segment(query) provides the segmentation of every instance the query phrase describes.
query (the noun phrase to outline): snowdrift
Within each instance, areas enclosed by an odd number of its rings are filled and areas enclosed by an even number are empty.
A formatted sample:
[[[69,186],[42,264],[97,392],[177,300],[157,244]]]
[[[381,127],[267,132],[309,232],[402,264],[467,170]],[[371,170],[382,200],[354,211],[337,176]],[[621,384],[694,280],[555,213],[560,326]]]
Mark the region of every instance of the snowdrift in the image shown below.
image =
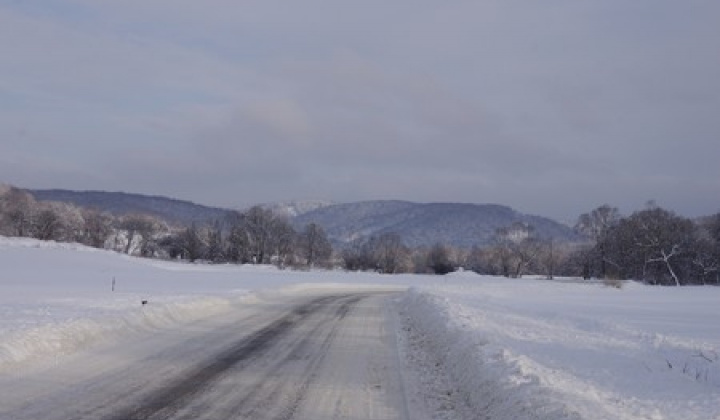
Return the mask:
[[[716,327],[704,317],[718,313],[717,304],[720,292],[717,288],[655,288],[632,284],[621,290],[590,284],[484,278],[455,275],[443,284],[414,288],[401,300],[401,311],[409,344],[424,347],[449,374],[452,391],[459,393],[475,414],[483,418],[548,420],[555,419],[692,419],[703,420],[720,418],[720,336]]]
[[[186,323],[230,309],[235,302],[234,298],[190,298],[186,301],[152,302],[142,306],[139,299],[127,300],[122,310],[110,311],[97,308],[93,311],[85,308],[85,314],[78,314],[69,319],[62,319],[42,325],[22,329],[0,336],[0,370],[44,356],[68,354],[102,341],[119,341],[125,336],[139,332],[170,328],[181,323]]]
[[[527,369],[521,358],[513,355],[510,351],[492,343],[489,338],[475,332],[448,310],[449,301],[414,289],[402,301],[408,332],[416,336],[410,342],[421,342],[437,359],[437,363],[447,369],[455,389],[474,412],[481,413],[484,418],[500,419],[557,420],[582,418],[577,412],[573,412],[563,401],[561,395],[541,386],[539,377]]]

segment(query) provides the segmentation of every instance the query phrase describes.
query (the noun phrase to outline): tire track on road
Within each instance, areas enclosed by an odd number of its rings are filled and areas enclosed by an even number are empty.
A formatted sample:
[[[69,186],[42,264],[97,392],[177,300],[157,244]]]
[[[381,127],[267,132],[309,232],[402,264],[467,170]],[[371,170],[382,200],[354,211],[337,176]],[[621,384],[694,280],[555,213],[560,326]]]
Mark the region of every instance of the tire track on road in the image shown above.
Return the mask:
[[[265,350],[271,348],[274,344],[328,305],[346,299],[336,310],[335,319],[343,319],[351,307],[366,296],[362,295],[322,296],[297,307],[292,311],[250,335],[199,365],[181,378],[141,399],[139,403],[115,413],[103,420],[164,420],[172,418],[197,395],[203,392],[228,371],[242,369],[241,365],[257,357]],[[296,406],[303,397],[301,388],[288,406]],[[309,334],[300,342],[300,347],[311,338]],[[333,336],[332,330],[326,342],[327,347]],[[291,410],[281,417],[291,418]],[[244,400],[250,399],[253,395],[247,395]],[[271,391],[269,396],[278,393]],[[320,362],[315,361],[311,367]],[[254,414],[255,409],[249,411]]]

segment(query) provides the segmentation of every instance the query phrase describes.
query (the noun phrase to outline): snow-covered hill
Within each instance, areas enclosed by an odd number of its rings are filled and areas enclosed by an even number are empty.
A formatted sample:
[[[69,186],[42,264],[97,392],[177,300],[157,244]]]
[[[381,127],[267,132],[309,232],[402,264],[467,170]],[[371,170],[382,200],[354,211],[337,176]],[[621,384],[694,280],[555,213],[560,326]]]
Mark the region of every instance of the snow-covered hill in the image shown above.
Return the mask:
[[[329,201],[317,200],[297,200],[295,201],[272,203],[261,205],[266,208],[269,209],[275,213],[292,219],[310,212],[336,204]]]
[[[323,226],[330,238],[338,244],[343,244],[355,239],[387,233],[398,233],[408,246],[431,246],[438,243],[468,248],[477,245],[489,245],[497,229],[511,226],[514,222],[532,226],[539,237],[552,238],[556,241],[575,241],[579,239],[572,229],[550,219],[538,216],[522,214],[509,207],[493,204],[445,203],[417,203],[402,201],[366,201],[362,202],[331,205],[307,212],[294,219],[297,226],[313,222]]]
[[[431,246],[437,243],[467,248],[490,244],[497,229],[508,227],[515,223],[531,225],[538,236],[559,242],[576,241],[580,239],[570,227],[544,217],[521,213],[509,207],[495,204],[448,203],[417,203],[393,200],[365,201],[339,204],[320,200],[293,201],[261,204],[260,205],[288,218],[299,232],[309,223],[317,223],[323,227],[331,241],[341,246],[352,240],[387,233],[399,234],[407,246]],[[29,190],[37,200],[66,202],[79,206],[99,209],[117,215],[136,213],[154,215],[171,223],[198,224],[211,223],[225,218],[231,210],[200,205],[191,202],[162,197],[118,192],[55,190]]]
[[[134,213],[152,215],[173,223],[189,224],[194,223],[205,223],[223,219],[230,210],[206,206],[187,201],[158,196],[152,196],[120,192],[94,191],[78,191],[55,189],[47,190],[27,190],[39,201],[55,201],[69,203],[80,207],[93,208],[108,212],[115,215],[125,215]]]

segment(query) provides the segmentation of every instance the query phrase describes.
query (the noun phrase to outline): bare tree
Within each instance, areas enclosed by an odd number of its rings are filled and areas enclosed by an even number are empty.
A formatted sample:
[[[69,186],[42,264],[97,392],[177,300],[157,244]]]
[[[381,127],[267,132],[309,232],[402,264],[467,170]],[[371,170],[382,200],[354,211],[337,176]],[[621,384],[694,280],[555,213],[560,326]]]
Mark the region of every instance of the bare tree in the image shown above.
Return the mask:
[[[59,216],[62,222],[62,234],[60,240],[72,242],[82,242],[84,226],[85,222],[82,208],[70,203],[58,202],[48,202],[48,204]]]
[[[373,251],[377,265],[377,270],[383,273],[392,274],[407,271],[407,259],[410,253],[403,243],[399,234],[395,233],[385,233],[378,237],[371,238],[370,243],[370,247]]]
[[[513,274],[513,278],[519,278],[526,274],[531,264],[535,263],[541,253],[543,246],[542,241],[535,237],[528,237],[516,244],[515,251],[515,268]]]
[[[332,247],[323,228],[319,225],[315,223],[309,223],[305,228],[301,234],[299,240],[300,250],[307,266],[312,267],[318,264],[324,264],[329,260],[332,254]]]
[[[593,276],[592,263],[598,259],[595,256],[596,251],[594,246],[587,244],[579,244],[581,245],[576,245],[569,251],[565,265],[565,271],[568,275],[579,276],[586,280],[588,280]]]
[[[720,250],[716,244],[706,238],[700,237],[694,244],[692,251],[692,262],[695,274],[698,283],[705,284],[713,283],[720,286]]]
[[[426,266],[429,267],[434,274],[443,275],[454,272],[455,270],[455,265],[451,259],[449,246],[437,243],[428,251],[426,259]]]
[[[492,247],[482,247],[475,245],[469,252],[464,262],[465,268],[469,269],[479,274],[494,275],[501,275],[500,271],[497,269],[498,265],[493,263],[494,251]]]
[[[274,252],[273,257],[277,266],[282,268],[293,263],[294,254],[297,241],[297,234],[285,217],[274,216],[271,226],[271,239],[272,249]]]
[[[494,243],[493,249],[493,253],[496,264],[499,264],[501,273],[506,277],[518,278],[522,276],[539,255],[542,248],[542,243],[535,235],[533,226],[523,223],[517,222],[508,227],[497,229],[493,239]]]
[[[700,238],[698,242],[693,263],[699,270],[699,274],[704,284],[708,278],[714,278],[714,283],[720,285],[720,212],[709,218],[698,226],[698,237]]]
[[[549,280],[554,279],[559,258],[560,252],[552,237],[548,239],[543,241],[542,240],[543,250],[541,253],[541,262],[545,269],[547,274],[546,275]]]
[[[345,269],[353,271],[362,270],[375,270],[377,265],[369,241],[361,239],[356,239],[345,246],[341,251],[341,255]]]
[[[611,229],[617,225],[620,219],[618,209],[605,204],[593,210],[589,213],[585,213],[580,216],[575,226],[576,231],[586,236],[592,241],[597,253],[599,265],[599,277],[604,279],[607,275],[607,259],[608,237]]]
[[[61,218],[55,210],[48,206],[43,206],[35,216],[32,222],[32,236],[37,239],[44,240],[57,240],[61,239],[63,224]]]
[[[154,218],[150,216],[138,214],[130,214],[120,219],[117,227],[125,233],[123,252],[127,254],[131,254],[135,251],[144,256],[150,256],[154,239],[154,235],[159,231],[159,222]]]
[[[248,243],[252,257],[252,261],[257,264],[270,263],[273,245],[272,241],[274,218],[272,211],[259,206],[254,206],[245,213],[243,220],[243,226],[248,239]]]
[[[365,240],[361,239],[354,241],[341,251],[346,270],[374,270],[383,273],[391,274],[408,271],[410,254],[408,248],[404,245],[400,236],[395,233],[386,233],[379,236],[374,236]]]
[[[659,207],[654,206],[645,210],[637,212],[626,219],[622,219],[616,228],[611,231],[611,236],[613,261],[624,271],[624,277],[639,278],[654,284],[665,284],[668,280],[671,284],[680,285],[684,283],[682,275],[684,271],[687,275],[688,259],[692,256],[690,251],[696,239],[695,234],[695,227],[691,221]]]
[[[0,198],[0,220],[4,231],[10,236],[15,236],[24,237],[31,236],[32,230],[32,222],[37,206],[35,199],[27,192],[14,187],[9,187],[5,193]]]
[[[82,212],[82,217],[84,222],[80,236],[80,242],[96,248],[103,248],[112,231],[112,216],[95,209],[84,209]]]
[[[215,263],[225,262],[226,260],[223,237],[223,230],[221,222],[216,222],[211,227],[206,228],[207,247],[204,258]]]
[[[194,223],[190,227],[186,228],[179,236],[179,241],[182,251],[183,258],[187,259],[191,262],[193,262],[204,257],[206,249],[206,243],[202,238],[199,231]]]
[[[250,241],[250,236],[245,226],[245,215],[237,211],[233,211],[228,215],[227,220],[229,227],[229,232],[227,239],[226,255],[229,261],[242,264],[252,262],[252,257]]]
[[[257,264],[268,264],[274,262],[281,266],[290,263],[295,251],[296,233],[286,218],[274,214],[271,210],[258,206],[254,206],[244,213],[234,212],[228,218],[229,230],[228,241],[228,259],[237,262],[251,262]]]

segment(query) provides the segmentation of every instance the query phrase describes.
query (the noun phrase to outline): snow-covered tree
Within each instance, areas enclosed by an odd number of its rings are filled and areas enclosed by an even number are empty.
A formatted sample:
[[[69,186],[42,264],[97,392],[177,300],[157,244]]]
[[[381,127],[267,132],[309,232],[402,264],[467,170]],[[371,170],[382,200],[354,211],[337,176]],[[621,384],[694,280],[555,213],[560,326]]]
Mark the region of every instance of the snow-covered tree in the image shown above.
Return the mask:
[[[14,187],[6,187],[4,193],[0,197],[0,231],[9,236],[27,237],[32,235],[32,221],[37,210],[37,203],[33,197],[25,191]]]

